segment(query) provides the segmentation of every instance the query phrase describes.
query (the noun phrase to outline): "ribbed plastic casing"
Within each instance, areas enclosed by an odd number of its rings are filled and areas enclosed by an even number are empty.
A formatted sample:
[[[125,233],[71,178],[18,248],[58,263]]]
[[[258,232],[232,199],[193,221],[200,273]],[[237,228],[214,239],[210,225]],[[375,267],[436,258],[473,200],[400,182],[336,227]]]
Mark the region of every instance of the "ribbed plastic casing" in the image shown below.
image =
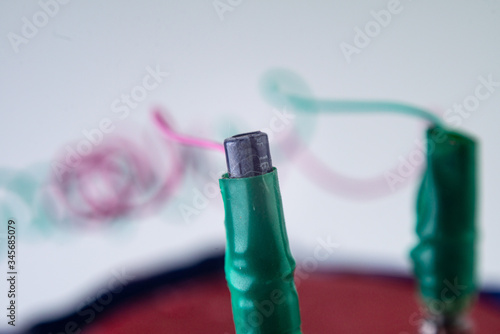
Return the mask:
[[[227,242],[226,246],[225,269],[227,282],[230,290],[234,322],[237,334],[257,333],[276,334],[300,334],[301,323],[299,309],[298,297],[293,278],[295,267],[295,262],[290,252],[284,219],[281,196],[277,176],[277,171],[274,167],[271,173],[245,178],[229,178],[226,173],[219,181],[225,209],[225,222]]]

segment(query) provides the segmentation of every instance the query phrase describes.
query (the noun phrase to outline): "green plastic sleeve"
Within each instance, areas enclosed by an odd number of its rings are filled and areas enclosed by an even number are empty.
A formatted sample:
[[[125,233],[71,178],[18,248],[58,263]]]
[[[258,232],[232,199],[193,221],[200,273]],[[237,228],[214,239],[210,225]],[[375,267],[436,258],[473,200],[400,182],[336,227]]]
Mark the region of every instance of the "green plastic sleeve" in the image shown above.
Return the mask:
[[[225,268],[226,278],[231,295],[234,322],[237,334],[250,333],[281,334],[301,334],[301,324],[298,297],[293,278],[295,263],[290,251],[286,232],[281,197],[276,168],[272,172],[258,176],[246,178],[228,178],[227,173],[219,180],[225,211],[225,223],[227,242],[225,260]]]
[[[476,288],[475,272],[476,212],[476,144],[474,140],[460,133],[448,131],[438,126],[427,130],[427,166],[417,198],[417,221],[416,230],[419,241],[411,253],[415,274],[423,301],[432,313],[451,316],[458,315],[466,310],[473,301]]]

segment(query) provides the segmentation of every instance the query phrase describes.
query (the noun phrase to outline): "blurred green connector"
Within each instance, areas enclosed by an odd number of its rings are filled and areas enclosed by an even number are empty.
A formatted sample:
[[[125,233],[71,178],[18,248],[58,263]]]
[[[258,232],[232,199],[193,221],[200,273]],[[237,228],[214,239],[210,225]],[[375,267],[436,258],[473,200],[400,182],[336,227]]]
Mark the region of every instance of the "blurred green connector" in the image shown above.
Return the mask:
[[[427,130],[427,166],[417,198],[417,223],[416,230],[419,240],[411,253],[415,274],[419,287],[421,296],[431,316],[453,319],[460,317],[473,304],[476,288],[476,269],[475,265],[476,245],[476,141],[463,134],[446,130],[440,127],[435,127]]]

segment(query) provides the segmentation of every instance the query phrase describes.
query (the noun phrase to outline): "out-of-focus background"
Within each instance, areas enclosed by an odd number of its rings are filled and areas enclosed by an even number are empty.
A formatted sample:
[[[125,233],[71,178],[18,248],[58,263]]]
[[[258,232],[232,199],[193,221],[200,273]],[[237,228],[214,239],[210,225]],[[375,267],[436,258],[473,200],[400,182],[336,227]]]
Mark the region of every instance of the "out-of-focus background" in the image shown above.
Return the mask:
[[[319,268],[336,266],[394,273],[412,273],[408,253],[415,242],[415,197],[423,162],[408,162],[414,152],[421,152],[425,121],[392,114],[298,114],[267,101],[263,81],[270,72],[302,78],[313,98],[379,99],[400,101],[428,108],[450,126],[475,136],[480,142],[479,276],[482,287],[500,288],[499,237],[500,160],[498,156],[500,107],[500,2],[495,0],[469,1],[283,1],[261,2],[247,0],[185,1],[8,1],[0,2],[0,220],[0,273],[7,275],[7,219],[14,219],[17,225],[17,324],[24,327],[41,317],[78,309],[78,303],[93,298],[87,293],[111,277],[141,278],[157,270],[176,266],[224,250],[223,210],[217,180],[226,165],[221,152],[183,146],[163,138],[151,119],[152,108],[161,107],[172,128],[179,133],[220,142],[234,134],[259,129],[269,133],[275,166],[279,171],[287,228],[292,251],[298,262],[314,257],[313,250],[323,239],[338,245],[330,258],[318,262]],[[319,164],[347,182],[341,189],[317,181],[308,174],[308,162],[312,172]],[[299,129],[308,152],[285,154],[288,140]],[[6,307],[6,280],[1,279],[1,308]],[[374,187],[363,186],[370,177],[379,180]],[[0,331],[12,328],[1,320]],[[400,175],[396,183],[388,175]]]

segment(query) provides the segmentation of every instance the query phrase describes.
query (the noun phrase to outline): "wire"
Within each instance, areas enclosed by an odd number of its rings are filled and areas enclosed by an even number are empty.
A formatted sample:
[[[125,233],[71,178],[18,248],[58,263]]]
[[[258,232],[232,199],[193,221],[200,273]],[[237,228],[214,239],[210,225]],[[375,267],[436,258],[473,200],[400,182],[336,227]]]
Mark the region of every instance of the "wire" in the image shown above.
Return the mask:
[[[441,119],[430,111],[414,106],[407,104],[389,101],[365,100],[329,100],[315,99],[293,95],[285,95],[291,103],[295,105],[300,110],[305,110],[318,109],[326,111],[341,112],[385,112],[394,113],[417,117],[421,118],[430,122],[437,126],[444,127]]]
[[[181,134],[174,131],[169,124],[162,115],[161,111],[157,106],[152,113],[153,117],[153,121],[156,126],[162,135],[167,139],[172,140],[186,146],[191,146],[210,149],[218,151],[224,153],[224,148],[222,144],[212,141],[204,139],[197,138]]]

